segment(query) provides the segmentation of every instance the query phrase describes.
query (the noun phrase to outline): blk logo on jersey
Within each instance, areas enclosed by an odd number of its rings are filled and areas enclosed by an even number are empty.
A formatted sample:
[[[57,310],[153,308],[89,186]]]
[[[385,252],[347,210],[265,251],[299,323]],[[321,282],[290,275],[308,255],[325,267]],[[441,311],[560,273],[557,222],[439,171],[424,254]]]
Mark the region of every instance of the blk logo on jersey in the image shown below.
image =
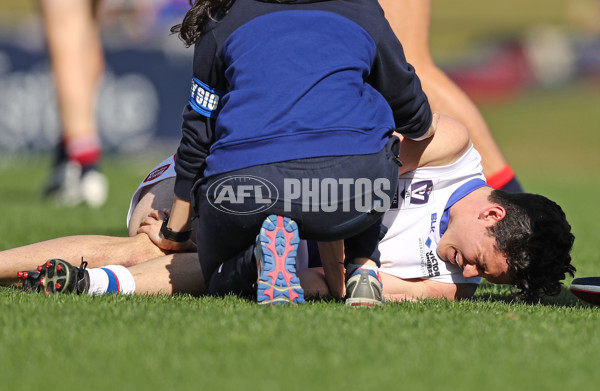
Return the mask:
[[[430,180],[426,180],[411,184],[410,189],[409,197],[410,201],[410,204],[419,205],[427,204],[429,200],[431,193],[433,189],[433,182]]]
[[[431,216],[430,233],[433,233],[435,230],[437,219],[437,213],[432,213]]]
[[[437,219],[437,213],[432,213],[431,216],[431,220],[429,236],[425,242],[425,245],[430,249],[433,242],[433,241]]]

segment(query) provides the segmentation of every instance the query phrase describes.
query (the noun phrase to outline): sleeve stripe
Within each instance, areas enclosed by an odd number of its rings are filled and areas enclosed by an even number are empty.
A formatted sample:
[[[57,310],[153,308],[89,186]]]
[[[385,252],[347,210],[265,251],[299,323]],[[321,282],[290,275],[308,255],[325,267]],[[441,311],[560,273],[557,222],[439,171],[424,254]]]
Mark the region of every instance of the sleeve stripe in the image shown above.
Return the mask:
[[[196,78],[192,78],[191,92],[189,100],[190,106],[197,112],[205,117],[216,118],[220,109],[220,102],[224,93],[213,88],[202,82]]]

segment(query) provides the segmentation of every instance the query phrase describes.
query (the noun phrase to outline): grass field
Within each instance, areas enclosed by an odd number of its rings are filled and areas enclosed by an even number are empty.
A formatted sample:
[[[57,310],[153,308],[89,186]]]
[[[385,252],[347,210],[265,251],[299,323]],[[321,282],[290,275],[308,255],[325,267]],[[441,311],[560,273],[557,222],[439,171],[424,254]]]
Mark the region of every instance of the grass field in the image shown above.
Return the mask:
[[[375,310],[350,309],[336,302],[312,302],[296,308],[259,308],[255,304],[231,297],[223,300],[191,297],[51,296],[24,294],[13,288],[0,288],[0,377],[3,391],[54,388],[64,390],[316,390],[562,390],[595,389],[600,383],[596,360],[600,358],[600,308],[580,302],[566,290],[559,296],[531,305],[512,302],[508,288],[483,284],[474,299],[458,303],[432,300],[419,303],[389,303]],[[501,146],[527,190],[543,194],[563,205],[577,238],[572,253],[578,276],[600,275],[600,233],[597,201],[600,190],[599,85],[580,85],[562,90],[529,92],[511,103],[481,107]],[[169,152],[162,151],[154,158],[106,156],[103,167],[111,182],[110,202],[99,210],[59,208],[39,202],[39,190],[50,164],[50,156],[0,154],[0,200],[4,209],[0,221],[0,250],[60,236],[76,234],[126,235],[125,216],[130,196],[145,173]],[[458,0],[434,2],[432,42],[435,52],[445,59],[490,36],[521,34],[534,23],[566,24],[565,0],[549,0],[545,2]],[[0,0],[0,25],[34,10],[35,2]]]
[[[39,387],[53,387],[65,390],[97,389],[130,390],[144,389],[303,390],[317,389],[496,390],[568,390],[594,388],[600,381],[596,360],[600,357],[599,308],[580,302],[565,290],[558,298],[545,298],[538,306],[511,302],[508,288],[483,284],[474,300],[457,303],[432,300],[420,303],[390,303],[378,310],[349,309],[338,303],[314,302],[295,308],[262,308],[234,297],[223,300],[186,297],[88,297],[23,294],[12,288],[0,288],[0,373],[3,390],[23,390]],[[600,274],[600,234],[597,204],[600,165],[597,103],[600,93],[591,86],[578,86],[559,91],[533,91],[513,102],[482,109],[527,190],[545,194],[563,205],[577,237],[573,253],[579,276]],[[130,195],[148,169],[167,153],[161,151],[155,159],[127,159],[121,156],[108,156],[103,165],[112,185],[109,204],[98,210],[79,208],[68,210],[40,203],[37,195],[50,163],[50,156],[1,156],[0,161],[0,197],[4,211],[1,225],[0,250],[62,235],[90,233],[125,236],[125,215]]]

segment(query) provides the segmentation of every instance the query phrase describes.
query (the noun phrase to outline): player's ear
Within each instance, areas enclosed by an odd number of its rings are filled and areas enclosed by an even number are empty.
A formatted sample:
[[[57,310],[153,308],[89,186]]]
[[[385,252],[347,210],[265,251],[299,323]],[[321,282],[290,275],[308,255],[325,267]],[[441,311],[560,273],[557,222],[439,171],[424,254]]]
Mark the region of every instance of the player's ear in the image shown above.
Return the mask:
[[[499,205],[493,204],[489,205],[481,210],[479,216],[480,219],[485,219],[490,220],[494,222],[497,222],[501,220],[506,216],[506,212],[505,208]]]

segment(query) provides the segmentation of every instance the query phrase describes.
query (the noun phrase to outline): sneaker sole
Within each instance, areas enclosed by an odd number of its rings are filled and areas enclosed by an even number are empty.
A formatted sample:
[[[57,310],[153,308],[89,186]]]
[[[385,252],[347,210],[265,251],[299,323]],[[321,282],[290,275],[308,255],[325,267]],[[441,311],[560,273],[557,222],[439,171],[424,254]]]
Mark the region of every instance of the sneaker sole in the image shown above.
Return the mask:
[[[23,291],[34,291],[43,292],[47,294],[67,292],[70,291],[69,286],[73,284],[76,279],[76,273],[73,273],[69,264],[62,260],[58,259],[52,259],[47,261],[44,265],[40,265],[36,271],[26,272],[28,271],[19,272],[17,276],[23,280]]]
[[[300,281],[296,274],[296,257],[298,246],[300,242],[297,223],[293,219],[275,215],[265,218],[259,234],[259,242],[262,253],[262,260],[263,264],[262,271],[259,276],[257,292],[257,302],[261,305],[300,304],[304,303],[304,292],[301,286]]]
[[[385,304],[378,300],[362,298],[350,298],[345,300],[345,305],[347,306],[358,307],[368,307],[381,306]]]

